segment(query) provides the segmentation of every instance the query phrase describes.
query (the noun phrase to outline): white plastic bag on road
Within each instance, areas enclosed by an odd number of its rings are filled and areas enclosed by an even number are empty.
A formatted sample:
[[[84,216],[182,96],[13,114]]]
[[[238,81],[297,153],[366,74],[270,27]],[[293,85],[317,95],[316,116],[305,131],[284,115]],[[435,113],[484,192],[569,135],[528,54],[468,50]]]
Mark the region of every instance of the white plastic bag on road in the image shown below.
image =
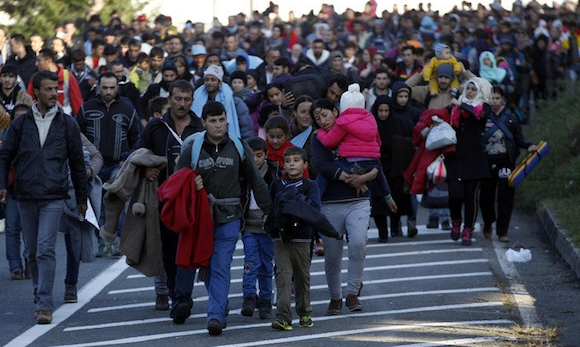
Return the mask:
[[[520,248],[520,251],[518,252],[510,248],[506,252],[506,257],[509,262],[519,262],[521,263],[530,262],[532,258],[532,255],[530,251],[531,250]]]

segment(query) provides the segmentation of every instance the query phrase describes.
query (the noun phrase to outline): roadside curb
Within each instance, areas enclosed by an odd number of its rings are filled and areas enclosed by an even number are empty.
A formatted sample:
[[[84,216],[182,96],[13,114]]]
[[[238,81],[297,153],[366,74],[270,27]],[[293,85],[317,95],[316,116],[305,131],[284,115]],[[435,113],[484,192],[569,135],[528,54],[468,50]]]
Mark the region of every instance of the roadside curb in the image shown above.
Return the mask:
[[[555,212],[548,207],[544,202],[540,202],[537,206],[535,216],[550,238],[551,243],[556,249],[560,255],[569,265],[579,279],[580,277],[580,249],[576,247],[563,228],[559,226]]]

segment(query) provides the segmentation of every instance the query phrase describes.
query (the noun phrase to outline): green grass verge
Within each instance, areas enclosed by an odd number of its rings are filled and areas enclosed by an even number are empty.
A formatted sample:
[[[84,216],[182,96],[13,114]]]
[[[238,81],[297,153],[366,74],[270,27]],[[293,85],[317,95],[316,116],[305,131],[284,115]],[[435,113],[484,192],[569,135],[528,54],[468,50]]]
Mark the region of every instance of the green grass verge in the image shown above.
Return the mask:
[[[547,141],[551,148],[549,155],[545,158],[517,189],[516,198],[516,207],[532,212],[538,202],[544,201],[554,207],[560,225],[569,231],[576,244],[580,246],[580,98],[579,94],[580,86],[568,86],[559,99],[545,103],[525,129],[526,136],[536,144],[541,140]]]

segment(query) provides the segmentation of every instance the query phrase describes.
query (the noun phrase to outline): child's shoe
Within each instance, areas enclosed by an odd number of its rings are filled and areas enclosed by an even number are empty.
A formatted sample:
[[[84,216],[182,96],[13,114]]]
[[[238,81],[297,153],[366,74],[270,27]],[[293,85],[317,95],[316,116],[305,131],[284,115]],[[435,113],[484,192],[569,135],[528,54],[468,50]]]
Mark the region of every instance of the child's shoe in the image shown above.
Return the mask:
[[[313,323],[311,317],[312,316],[302,316],[300,319],[299,325],[300,327],[304,327],[308,328],[313,327]]]
[[[292,331],[293,329],[291,323],[289,323],[282,319],[277,319],[272,323],[271,327],[274,329],[285,331]]]

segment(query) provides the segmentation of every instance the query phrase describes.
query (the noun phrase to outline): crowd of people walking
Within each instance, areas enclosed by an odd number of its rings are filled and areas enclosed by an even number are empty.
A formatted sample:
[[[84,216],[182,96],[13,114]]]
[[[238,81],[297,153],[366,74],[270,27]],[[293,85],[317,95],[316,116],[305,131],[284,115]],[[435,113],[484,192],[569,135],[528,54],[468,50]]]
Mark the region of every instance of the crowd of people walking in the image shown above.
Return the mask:
[[[299,327],[314,326],[310,298],[310,265],[313,254],[324,256],[330,315],[359,311],[369,225],[372,216],[382,243],[399,236],[417,237],[417,205],[429,208],[428,228],[449,229],[449,238],[470,247],[479,209],[483,216],[483,235],[490,239],[495,232],[501,242],[508,242],[509,223],[514,203],[514,189],[507,184],[521,149],[534,153],[538,148],[524,137],[520,123],[528,122],[531,102],[556,97],[564,81],[577,81],[580,73],[580,6],[571,2],[551,6],[515,1],[509,10],[496,1],[489,7],[467,3],[444,14],[422,6],[418,11],[394,8],[377,13],[377,1],[371,0],[360,13],[350,9],[339,15],[331,5],[323,5],[319,12],[283,21],[274,2],[264,11],[230,16],[226,25],[216,22],[207,31],[203,23],[187,22],[182,30],[173,25],[171,17],[159,14],[152,22],[143,14],[125,24],[116,10],[107,24],[98,16],[56,24],[53,36],[35,33],[29,37],[0,28],[0,199],[5,227],[8,270],[13,280],[31,279],[37,323],[50,325],[54,308],[53,289],[57,264],[56,243],[61,231],[66,242],[66,265],[64,303],[77,302],[77,285],[81,264],[103,257],[126,256],[127,263],[154,280],[157,310],[168,310],[174,324],[185,324],[193,306],[192,290],[196,275],[208,290],[207,328],[210,335],[220,335],[226,327],[229,309],[230,269],[237,240],[243,241],[245,255],[242,314],[272,321],[272,329],[293,330],[291,300],[294,295]],[[343,271],[343,245],[347,243],[348,260]],[[345,290],[341,287],[343,272],[347,278]]]

